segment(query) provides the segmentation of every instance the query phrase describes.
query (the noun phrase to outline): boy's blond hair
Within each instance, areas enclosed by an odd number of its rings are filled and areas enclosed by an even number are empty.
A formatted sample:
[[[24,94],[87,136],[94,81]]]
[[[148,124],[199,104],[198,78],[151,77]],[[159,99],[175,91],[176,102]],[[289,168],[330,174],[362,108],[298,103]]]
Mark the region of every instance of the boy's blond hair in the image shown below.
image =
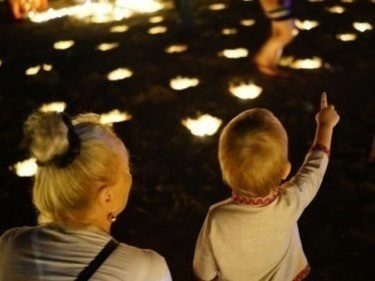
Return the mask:
[[[269,111],[265,109],[252,109],[244,112],[232,119],[226,126],[221,134],[219,144],[219,151],[218,155],[224,181],[237,193],[253,197],[265,196],[269,193],[271,189],[279,185],[285,170],[285,166],[288,162],[288,141],[286,131],[278,119]]]

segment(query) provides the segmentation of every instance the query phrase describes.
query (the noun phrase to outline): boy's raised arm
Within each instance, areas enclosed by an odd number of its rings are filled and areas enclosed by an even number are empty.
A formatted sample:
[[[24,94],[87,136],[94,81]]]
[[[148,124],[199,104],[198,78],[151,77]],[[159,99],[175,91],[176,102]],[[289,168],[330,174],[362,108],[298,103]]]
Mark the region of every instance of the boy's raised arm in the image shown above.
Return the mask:
[[[340,118],[333,105],[328,105],[326,92],[321,95],[321,106],[320,110],[316,115],[317,128],[316,131],[315,138],[311,152],[308,154],[304,163],[296,175],[288,182],[292,185],[287,192],[287,196],[291,197],[289,201],[291,204],[295,204],[297,217],[299,216],[305,208],[312,200],[315,196],[320,186],[328,164],[328,157],[330,152],[333,130],[339,121]]]

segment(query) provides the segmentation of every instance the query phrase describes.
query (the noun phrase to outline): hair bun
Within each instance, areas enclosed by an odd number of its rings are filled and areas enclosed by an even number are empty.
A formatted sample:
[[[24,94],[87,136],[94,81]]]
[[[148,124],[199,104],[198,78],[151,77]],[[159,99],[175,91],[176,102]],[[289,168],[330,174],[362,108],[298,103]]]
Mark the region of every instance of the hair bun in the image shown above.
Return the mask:
[[[36,112],[29,116],[24,125],[24,131],[26,138],[28,141],[29,149],[33,157],[37,158],[37,162],[46,163],[52,160],[57,156],[64,154],[69,148],[69,143],[68,134],[69,130],[63,119],[62,114],[55,112]]]

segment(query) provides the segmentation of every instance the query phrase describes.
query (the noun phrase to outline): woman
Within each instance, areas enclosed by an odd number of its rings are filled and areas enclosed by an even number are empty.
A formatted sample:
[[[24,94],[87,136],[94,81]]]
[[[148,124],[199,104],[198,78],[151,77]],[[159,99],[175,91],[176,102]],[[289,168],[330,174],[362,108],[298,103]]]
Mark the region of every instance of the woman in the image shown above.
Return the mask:
[[[33,186],[33,202],[39,214],[39,225],[34,227],[26,227],[11,229],[0,238],[0,281],[32,281],[36,280],[53,281],[89,280],[108,281],[116,280],[143,281],[170,281],[171,277],[165,260],[153,251],[140,249],[115,241],[110,235],[110,229],[118,214],[122,212],[126,205],[132,181],[127,150],[122,142],[109,127],[100,124],[98,116],[94,114],[86,114],[78,116],[72,121],[67,115],[58,113],[35,113],[29,117],[25,124],[25,131],[31,153],[37,160],[39,167]]]

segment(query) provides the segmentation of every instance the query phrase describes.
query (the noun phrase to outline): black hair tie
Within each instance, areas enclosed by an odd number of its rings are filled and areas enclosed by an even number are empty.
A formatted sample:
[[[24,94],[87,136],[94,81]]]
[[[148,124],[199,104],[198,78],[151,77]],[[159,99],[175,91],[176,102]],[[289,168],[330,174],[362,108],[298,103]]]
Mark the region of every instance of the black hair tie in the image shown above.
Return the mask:
[[[75,131],[74,128],[71,118],[65,113],[60,113],[63,121],[64,122],[68,129],[68,136],[67,134],[68,142],[68,150],[64,153],[56,156],[50,160],[45,162],[37,161],[37,165],[42,167],[45,166],[53,164],[54,165],[59,168],[63,168],[67,166],[73,162],[77,157],[80,153],[81,147],[81,141],[79,137]]]

